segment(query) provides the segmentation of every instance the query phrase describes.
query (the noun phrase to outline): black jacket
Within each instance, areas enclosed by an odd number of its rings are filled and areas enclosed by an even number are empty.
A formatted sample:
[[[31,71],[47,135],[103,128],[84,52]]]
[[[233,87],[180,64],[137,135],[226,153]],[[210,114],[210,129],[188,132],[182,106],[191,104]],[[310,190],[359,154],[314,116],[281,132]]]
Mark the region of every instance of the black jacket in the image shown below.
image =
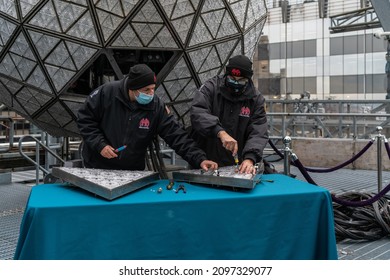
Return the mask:
[[[163,140],[183,158],[193,166],[199,168],[202,161],[206,159],[205,153],[197,147],[194,141],[189,137],[187,133],[172,116],[167,114],[163,103],[156,95],[151,103],[142,106],[136,102],[131,102],[125,86],[127,77],[121,80],[105,84],[93,91],[87,98],[85,103],[78,112],[77,124],[84,141],[84,147],[82,153],[86,167],[93,168],[127,170],[145,170],[145,158],[147,149],[156,135],[160,135]],[[126,149],[118,153],[118,158],[108,159],[101,156],[99,152],[108,144],[115,148],[127,145]]]
[[[251,80],[242,94],[236,94],[232,92],[230,88],[225,85],[225,76],[220,75],[213,78],[205,82],[195,94],[192,104],[191,111],[191,122],[192,128],[191,135],[198,143],[201,148],[205,151],[208,158],[216,162],[221,166],[234,165],[234,159],[230,151],[226,151],[217,135],[219,131],[224,130],[238,142],[238,153],[240,162],[245,159],[251,159],[256,163],[262,159],[264,149],[268,141],[267,122],[266,114],[264,106],[265,99],[254,86]]]

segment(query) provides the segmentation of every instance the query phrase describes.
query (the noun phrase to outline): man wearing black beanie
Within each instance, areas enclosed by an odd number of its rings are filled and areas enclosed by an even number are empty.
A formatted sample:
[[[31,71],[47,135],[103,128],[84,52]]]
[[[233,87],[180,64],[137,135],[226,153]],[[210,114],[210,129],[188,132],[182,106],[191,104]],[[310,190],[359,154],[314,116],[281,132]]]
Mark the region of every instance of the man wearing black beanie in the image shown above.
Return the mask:
[[[252,63],[249,58],[243,55],[238,55],[229,59],[226,69],[225,74],[216,76],[206,81],[195,94],[193,100],[191,108],[191,118],[192,130],[191,134],[201,148],[205,151],[208,158],[217,162],[219,166],[237,165],[237,161],[241,163],[238,168],[240,173],[256,173],[255,164],[262,162],[263,151],[268,141],[267,122],[266,114],[264,106],[265,99],[255,87],[252,81],[253,70],[252,69]]]
[[[207,160],[205,153],[197,147],[195,142],[188,136],[186,131],[180,126],[173,116],[168,114],[162,101],[154,93],[156,85],[156,75],[146,64],[139,64],[130,68],[129,74],[123,79],[104,84],[93,91],[87,98],[84,104],[78,112],[77,124],[84,141],[82,155],[85,167],[90,168],[125,170],[144,170],[146,152],[153,139],[158,135],[178,154],[195,168],[210,169],[217,169],[218,165],[214,162]]]

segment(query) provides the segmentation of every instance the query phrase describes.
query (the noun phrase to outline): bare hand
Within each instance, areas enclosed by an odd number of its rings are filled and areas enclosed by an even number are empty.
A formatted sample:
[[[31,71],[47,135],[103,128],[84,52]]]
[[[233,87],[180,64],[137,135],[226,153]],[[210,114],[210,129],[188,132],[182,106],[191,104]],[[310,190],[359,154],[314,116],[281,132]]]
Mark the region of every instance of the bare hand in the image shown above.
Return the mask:
[[[209,169],[216,170],[218,169],[218,164],[215,162],[209,160],[205,160],[201,162],[200,166],[204,171],[208,171]]]
[[[256,173],[256,169],[255,169],[253,161],[249,159],[247,159],[243,161],[240,166],[239,171],[241,173],[251,174],[255,175]]]
[[[238,149],[238,145],[237,141],[226,132],[225,131],[221,131],[218,135],[222,143],[222,146],[227,150],[231,151],[233,156],[237,154]]]
[[[119,156],[115,153],[115,149],[112,146],[108,145],[107,145],[101,150],[100,154],[104,157],[108,159],[110,159],[118,157]]]

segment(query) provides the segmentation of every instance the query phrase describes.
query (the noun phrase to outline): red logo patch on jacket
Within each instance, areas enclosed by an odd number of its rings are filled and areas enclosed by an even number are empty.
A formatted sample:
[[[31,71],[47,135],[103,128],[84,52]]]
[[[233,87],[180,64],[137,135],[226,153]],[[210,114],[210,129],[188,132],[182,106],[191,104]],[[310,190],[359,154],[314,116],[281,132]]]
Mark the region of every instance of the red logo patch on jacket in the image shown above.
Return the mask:
[[[149,129],[150,123],[150,122],[147,118],[143,118],[140,120],[139,127],[139,128],[144,129]]]
[[[243,106],[240,111],[239,117],[240,116],[245,117],[249,117],[250,115],[250,111],[249,107],[247,107]]]
[[[241,76],[241,71],[239,69],[235,68],[231,70],[231,74],[234,76],[239,77]]]

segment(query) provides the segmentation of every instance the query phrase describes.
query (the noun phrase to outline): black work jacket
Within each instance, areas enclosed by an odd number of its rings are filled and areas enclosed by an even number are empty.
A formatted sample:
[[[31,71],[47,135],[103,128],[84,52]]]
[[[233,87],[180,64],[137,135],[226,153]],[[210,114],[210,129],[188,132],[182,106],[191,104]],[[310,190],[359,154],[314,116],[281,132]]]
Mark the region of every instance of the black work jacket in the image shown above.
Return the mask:
[[[238,142],[238,152],[240,163],[245,159],[250,159],[257,163],[262,159],[264,149],[268,142],[267,121],[264,105],[265,99],[258,91],[250,80],[244,92],[240,94],[235,94],[230,88],[225,85],[225,76],[220,75],[212,78],[204,83],[196,93],[195,93],[191,109],[191,135],[198,143],[201,148],[205,151],[208,158],[216,162],[221,166],[234,165],[234,159],[230,151],[226,151],[217,135],[219,131],[224,130]]]
[[[205,153],[197,147],[195,142],[189,137],[187,133],[172,116],[168,114],[162,101],[155,95],[153,101],[146,105],[141,105],[136,102],[131,102],[128,93],[125,89],[127,77],[121,80],[104,84],[92,92],[78,112],[77,124],[84,141],[84,147],[82,153],[84,161],[86,167],[91,168],[126,170],[144,170],[147,147],[151,144],[154,137],[158,135],[178,154],[196,168],[200,168],[200,163],[206,159]],[[101,151],[107,144],[115,148],[127,145],[126,149],[118,153],[118,158],[107,159],[100,155]]]

